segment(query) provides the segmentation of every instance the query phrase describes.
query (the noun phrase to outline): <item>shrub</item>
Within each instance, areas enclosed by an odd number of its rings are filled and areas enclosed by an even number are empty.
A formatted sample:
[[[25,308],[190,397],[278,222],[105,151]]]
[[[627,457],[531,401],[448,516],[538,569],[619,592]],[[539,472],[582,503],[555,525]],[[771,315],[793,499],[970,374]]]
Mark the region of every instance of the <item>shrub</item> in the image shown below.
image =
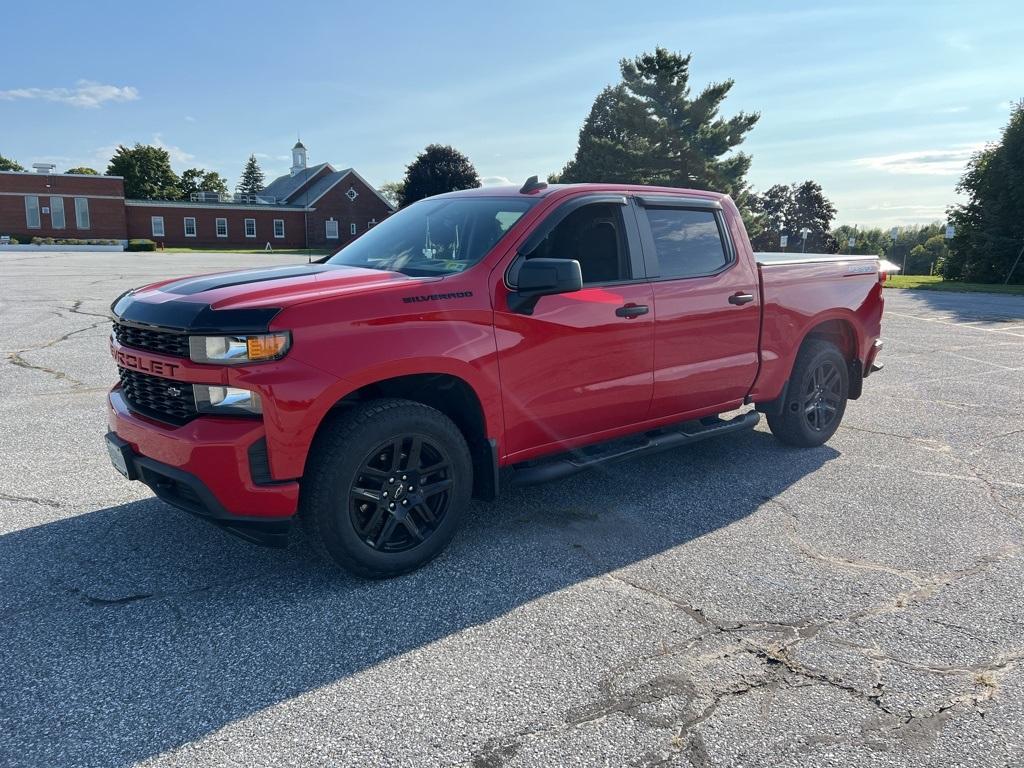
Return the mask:
[[[12,245],[16,245],[20,244],[18,238],[12,235],[13,236],[9,236],[9,239],[8,244]]]
[[[133,239],[128,242],[126,249],[128,251],[156,251],[156,244],[154,241],[147,239]]]

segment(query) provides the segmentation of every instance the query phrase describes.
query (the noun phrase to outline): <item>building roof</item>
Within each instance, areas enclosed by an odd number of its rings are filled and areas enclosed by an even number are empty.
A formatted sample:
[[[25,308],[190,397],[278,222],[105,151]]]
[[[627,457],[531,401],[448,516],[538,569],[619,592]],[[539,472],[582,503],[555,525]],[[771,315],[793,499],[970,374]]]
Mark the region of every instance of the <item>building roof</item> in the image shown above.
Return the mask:
[[[304,145],[302,143],[300,139],[299,141],[297,141],[293,148],[294,149],[306,149]]]
[[[317,200],[325,193],[342,179],[350,173],[353,169],[349,168],[338,171],[334,171],[319,178],[306,190],[299,197],[302,201],[307,201],[311,204]]]
[[[322,163],[318,165],[303,169],[294,175],[285,174],[272,181],[261,194],[267,197],[272,197],[281,201],[286,201],[304,184],[325,167],[333,169],[328,163]]]
[[[277,199],[279,204],[305,206],[311,206],[328,191],[346,177],[350,175],[362,182],[369,189],[391,210],[396,209],[381,195],[379,191],[352,168],[336,170],[328,163],[322,163],[311,168],[304,169],[293,176],[284,175],[274,180],[262,191],[261,196]],[[325,167],[330,171],[311,183],[307,189],[302,190],[303,186]]]

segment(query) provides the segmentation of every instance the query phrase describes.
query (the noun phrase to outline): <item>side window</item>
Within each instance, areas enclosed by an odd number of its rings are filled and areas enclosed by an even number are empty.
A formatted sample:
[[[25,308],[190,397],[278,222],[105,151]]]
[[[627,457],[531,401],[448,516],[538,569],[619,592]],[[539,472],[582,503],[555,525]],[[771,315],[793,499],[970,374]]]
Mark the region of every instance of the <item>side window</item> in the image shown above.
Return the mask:
[[[584,285],[590,285],[629,280],[631,275],[621,204],[595,203],[578,208],[556,225],[546,237],[525,258],[552,258],[573,259],[579,261]],[[514,265],[508,277],[513,284],[518,273],[518,265]]]
[[[684,278],[711,274],[720,270],[728,264],[730,259],[722,240],[716,215],[711,211],[673,208],[646,208],[646,214],[659,264],[661,278]]]

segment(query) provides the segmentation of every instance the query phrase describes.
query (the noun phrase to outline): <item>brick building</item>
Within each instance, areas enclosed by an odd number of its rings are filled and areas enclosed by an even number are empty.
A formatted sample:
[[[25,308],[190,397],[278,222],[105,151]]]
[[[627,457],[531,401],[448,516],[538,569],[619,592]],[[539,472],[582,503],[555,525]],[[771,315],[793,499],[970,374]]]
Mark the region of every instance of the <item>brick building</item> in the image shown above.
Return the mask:
[[[0,172],[0,235],[11,235],[23,242],[29,242],[32,237],[126,240],[126,211],[122,177],[46,173],[46,166],[41,166],[41,172]]]
[[[107,176],[84,176],[46,172],[36,173],[0,172],[0,234],[13,235],[21,241],[34,237],[122,240],[148,238],[169,247],[264,247],[268,243],[275,248],[339,248],[394,212],[385,199],[352,168],[337,170],[327,162],[307,168],[305,147],[299,142],[293,147],[291,172],[272,181],[258,196],[209,194],[194,195],[192,201],[133,200],[124,198],[123,179]]]

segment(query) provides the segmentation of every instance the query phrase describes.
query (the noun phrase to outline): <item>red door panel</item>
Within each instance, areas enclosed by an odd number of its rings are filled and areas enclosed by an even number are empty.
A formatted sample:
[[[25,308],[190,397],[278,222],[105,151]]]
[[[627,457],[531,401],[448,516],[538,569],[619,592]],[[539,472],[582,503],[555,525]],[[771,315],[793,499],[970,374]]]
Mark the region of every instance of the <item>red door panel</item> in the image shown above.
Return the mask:
[[[515,314],[506,309],[495,311],[495,327],[505,418],[506,451],[511,454],[528,451],[516,460],[553,450],[562,441],[643,421],[651,402],[654,327],[653,292],[649,282],[585,288],[578,292],[540,298],[532,315]],[[615,310],[630,304],[651,306],[649,314],[632,317],[619,317]],[[497,305],[506,306],[502,297]]]
[[[743,399],[755,378],[758,362],[757,349],[760,319],[757,278],[743,262],[718,275],[653,283],[656,322],[654,390],[650,414],[651,418],[694,411]],[[729,304],[729,297],[736,293],[751,294],[755,300],[741,305]]]

